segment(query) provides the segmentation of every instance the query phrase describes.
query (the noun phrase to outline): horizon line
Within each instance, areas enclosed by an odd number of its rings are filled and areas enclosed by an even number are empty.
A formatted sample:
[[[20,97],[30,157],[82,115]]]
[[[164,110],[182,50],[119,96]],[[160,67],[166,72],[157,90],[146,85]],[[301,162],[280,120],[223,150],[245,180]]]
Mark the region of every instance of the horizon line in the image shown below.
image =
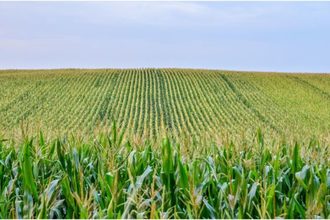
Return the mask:
[[[330,72],[316,72],[310,71],[312,72],[298,71],[283,71],[261,70],[244,70],[228,69],[206,68],[181,67],[115,67],[117,68],[111,67],[99,67],[95,68],[91,67],[60,67],[56,68],[0,68],[0,71],[36,71],[45,70],[47,71],[56,70],[105,70],[109,69],[110,70],[121,70],[148,69],[179,69],[194,70],[198,70],[219,71],[235,72],[250,73],[263,73],[294,74],[330,74]]]

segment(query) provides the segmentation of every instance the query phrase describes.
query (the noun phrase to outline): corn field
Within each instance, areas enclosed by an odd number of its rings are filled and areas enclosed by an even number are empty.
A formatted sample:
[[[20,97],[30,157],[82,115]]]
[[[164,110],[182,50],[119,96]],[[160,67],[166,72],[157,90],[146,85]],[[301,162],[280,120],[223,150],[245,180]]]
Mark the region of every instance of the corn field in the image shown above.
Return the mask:
[[[291,145],[284,143],[275,146],[265,145],[263,136],[259,130],[252,146],[242,144],[238,146],[228,143],[224,145],[211,144],[207,146],[197,144],[179,145],[166,137],[160,143],[152,145],[147,141],[142,145],[133,145],[128,141],[123,141],[123,134],[116,132],[115,124],[112,133],[101,134],[93,140],[86,142],[73,138],[46,140],[41,132],[37,137],[27,137],[20,143],[4,140],[0,141],[0,218],[205,218],[330,218],[330,190],[329,145],[323,146],[316,140],[311,140],[309,144],[303,146],[298,143]]]
[[[170,134],[175,138],[185,136],[198,136],[223,137],[224,134],[242,136],[252,136],[258,128],[262,128],[265,133],[271,134],[275,137],[283,137],[300,140],[314,136],[330,141],[330,75],[226,72],[222,71],[187,69],[123,69],[75,70],[65,69],[63,70],[42,70],[0,71],[0,133],[13,137],[21,131],[21,124],[28,125],[27,131],[32,135],[42,130],[49,136],[57,137],[64,134],[77,133],[84,135],[94,134],[109,128],[114,119],[127,137],[138,136],[149,139],[162,138],[163,134]]]
[[[186,69],[62,69],[58,70],[0,70],[0,219],[23,218],[84,218],[231,218],[330,218],[330,76],[318,74],[251,73],[210,70]]]

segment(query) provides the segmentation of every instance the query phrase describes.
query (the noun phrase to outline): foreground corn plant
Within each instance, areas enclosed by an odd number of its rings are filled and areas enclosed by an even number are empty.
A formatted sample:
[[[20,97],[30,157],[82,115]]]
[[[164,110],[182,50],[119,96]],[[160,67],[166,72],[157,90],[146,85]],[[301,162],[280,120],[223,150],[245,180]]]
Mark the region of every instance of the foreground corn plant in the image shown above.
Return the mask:
[[[114,129],[110,135],[101,135],[96,139],[88,143],[71,138],[46,141],[41,133],[38,137],[25,139],[23,143],[17,144],[4,140],[0,141],[0,218],[273,218],[277,217],[290,218],[330,218],[330,183],[329,146],[321,146],[314,140],[307,146],[293,145],[265,146],[262,135],[258,133],[255,144],[251,146],[244,145],[238,146],[229,143],[222,146],[211,144],[207,146],[200,146],[196,143],[190,146],[180,146],[168,139],[159,144],[146,143],[140,146],[133,146],[128,142],[123,142],[123,136]]]

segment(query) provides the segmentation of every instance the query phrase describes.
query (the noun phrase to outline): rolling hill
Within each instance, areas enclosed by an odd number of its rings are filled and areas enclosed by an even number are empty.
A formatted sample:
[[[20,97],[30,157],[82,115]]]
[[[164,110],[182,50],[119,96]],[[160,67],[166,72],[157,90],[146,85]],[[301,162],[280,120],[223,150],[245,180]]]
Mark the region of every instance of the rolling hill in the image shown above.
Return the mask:
[[[188,135],[200,136],[204,135],[217,136],[225,134],[238,135],[246,135],[255,133],[256,129],[261,128],[267,133],[289,137],[299,138],[315,136],[329,137],[330,125],[330,75],[322,74],[255,73],[223,71],[190,69],[62,69],[58,70],[14,70],[0,71],[0,131],[4,134],[17,134],[23,124],[32,133],[41,129],[49,134],[78,133],[87,134],[108,128],[114,119],[127,136],[135,135],[146,137],[157,137],[164,133],[171,134],[175,136]]]

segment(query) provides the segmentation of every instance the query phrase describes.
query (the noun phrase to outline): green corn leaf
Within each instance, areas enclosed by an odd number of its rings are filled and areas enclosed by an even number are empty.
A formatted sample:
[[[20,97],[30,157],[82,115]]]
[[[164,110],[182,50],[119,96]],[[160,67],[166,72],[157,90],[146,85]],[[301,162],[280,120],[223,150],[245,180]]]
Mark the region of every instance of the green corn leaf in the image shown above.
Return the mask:
[[[303,186],[305,190],[308,190],[308,186],[306,185],[305,180],[307,174],[309,170],[309,166],[307,165],[305,165],[302,169],[301,171],[295,173],[295,176],[301,186]]]
[[[70,207],[74,210],[76,211],[76,207],[77,208],[75,204],[74,198],[72,194],[69,180],[67,176],[66,176],[62,179],[61,183],[63,194],[65,198],[65,200],[69,206]]]
[[[256,195],[258,185],[255,181],[253,184],[254,185],[252,185],[250,190],[248,194],[249,201],[251,202],[252,200]]]
[[[57,187],[60,180],[61,179],[55,179],[57,180],[53,180],[49,185],[45,191],[46,201],[48,204],[51,201],[55,192]]]
[[[114,177],[112,173],[111,172],[107,172],[105,175],[105,180],[106,178],[107,184],[111,187],[113,185]]]
[[[33,175],[32,158],[31,152],[32,144],[32,140],[30,141],[25,143],[23,151],[23,168],[22,166],[23,174],[23,179],[25,190],[27,190],[36,200],[38,196],[37,192],[37,188],[35,179]]]
[[[135,186],[137,190],[141,188],[142,184],[145,179],[152,171],[152,167],[150,166],[148,166],[144,172],[143,173],[143,174],[138,177],[136,182],[135,185]]]
[[[215,217],[216,209],[215,211],[214,207],[211,206],[208,201],[204,198],[203,197],[203,202],[208,211],[209,211],[210,215],[211,218],[213,219],[217,218]]]
[[[180,185],[183,189],[187,189],[189,188],[188,177],[186,168],[185,168],[180,159],[178,159],[179,169],[179,177]]]
[[[300,148],[298,144],[296,143],[294,147],[292,159],[292,170],[293,174],[299,170],[300,166],[300,161],[299,148]]]
[[[39,134],[39,146],[44,146],[45,144],[44,136],[42,131],[40,131]]]
[[[45,196],[42,196],[40,211],[37,218],[40,219],[47,219],[47,201],[46,203],[45,199],[46,201]]]
[[[64,160],[64,155],[62,147],[60,140],[57,140],[56,143],[56,150],[58,158],[61,164],[63,169],[66,169],[65,158]]]

